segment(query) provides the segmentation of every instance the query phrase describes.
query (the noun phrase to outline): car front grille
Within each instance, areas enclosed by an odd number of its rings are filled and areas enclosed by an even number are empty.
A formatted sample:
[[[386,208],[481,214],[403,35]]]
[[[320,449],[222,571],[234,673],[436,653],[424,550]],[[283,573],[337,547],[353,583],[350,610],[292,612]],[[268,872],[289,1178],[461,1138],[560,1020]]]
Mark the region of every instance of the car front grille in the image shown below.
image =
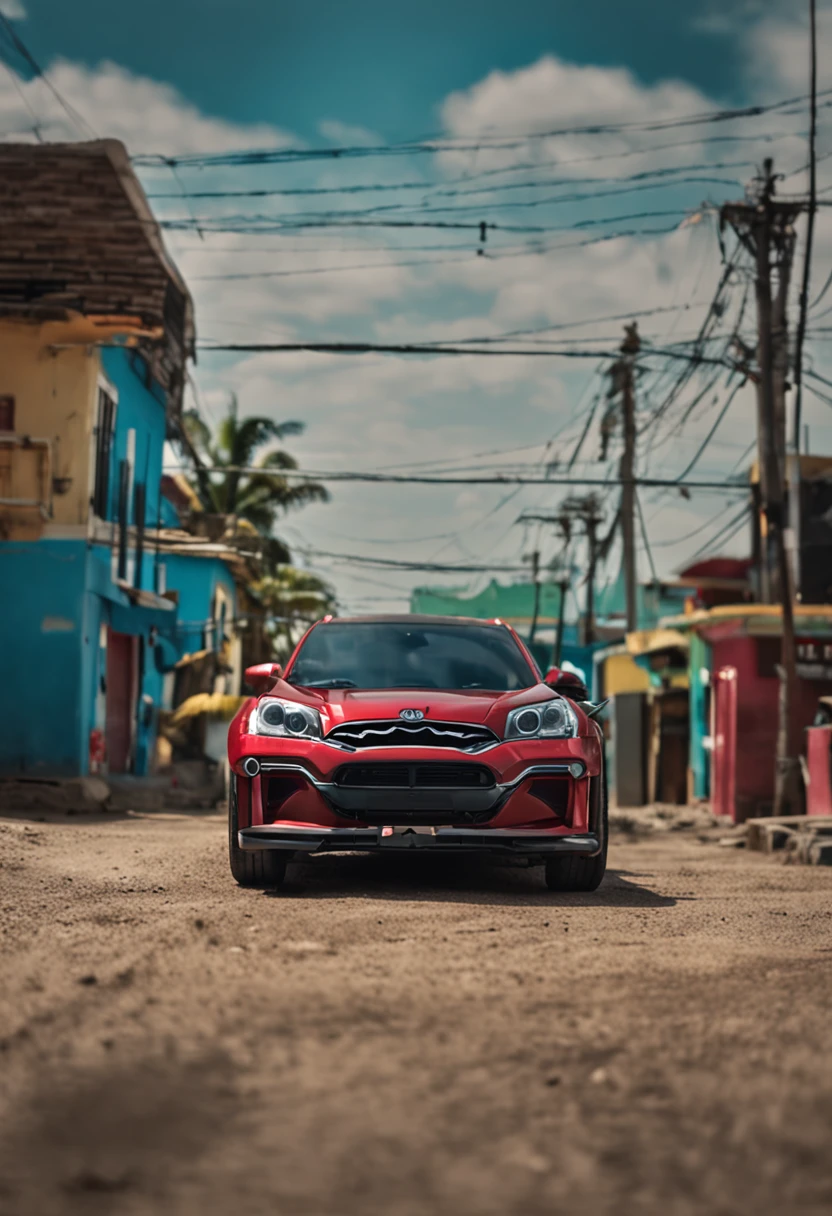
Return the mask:
[[[500,741],[488,727],[461,723],[430,722],[408,723],[395,719],[342,724],[336,727],[327,735],[327,739],[358,749],[371,748],[407,747],[450,748],[471,753],[476,753]]]
[[[496,780],[490,770],[481,765],[465,764],[388,764],[368,765],[356,763],[341,766],[335,774],[335,784],[343,788],[452,789],[482,789],[493,788]]]

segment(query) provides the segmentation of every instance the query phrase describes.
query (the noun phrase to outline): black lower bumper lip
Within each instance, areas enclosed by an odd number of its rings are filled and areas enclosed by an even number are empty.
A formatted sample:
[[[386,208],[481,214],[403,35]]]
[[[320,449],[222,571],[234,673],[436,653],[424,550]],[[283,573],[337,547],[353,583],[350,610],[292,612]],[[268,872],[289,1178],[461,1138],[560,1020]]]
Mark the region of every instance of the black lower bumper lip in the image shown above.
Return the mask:
[[[422,849],[451,852],[489,852],[525,856],[546,856],[557,853],[573,853],[591,857],[600,851],[601,842],[595,833],[556,835],[524,830],[429,827],[324,828],[264,825],[240,829],[238,836],[239,848],[248,851],[274,849],[310,853],[366,851],[385,851],[397,849]]]

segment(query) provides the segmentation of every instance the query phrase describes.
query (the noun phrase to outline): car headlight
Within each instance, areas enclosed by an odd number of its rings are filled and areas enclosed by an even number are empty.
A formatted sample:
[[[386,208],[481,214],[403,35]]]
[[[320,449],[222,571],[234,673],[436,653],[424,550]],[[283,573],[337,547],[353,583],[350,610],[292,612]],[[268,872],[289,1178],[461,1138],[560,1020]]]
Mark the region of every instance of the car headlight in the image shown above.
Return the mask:
[[[314,709],[307,706],[276,698],[267,697],[260,700],[250,718],[249,733],[259,735],[282,737],[303,737],[322,738],[322,726],[320,714]]]
[[[536,738],[563,738],[576,736],[578,731],[578,721],[574,710],[563,697],[541,703],[521,707],[510,712],[507,718],[504,739]]]

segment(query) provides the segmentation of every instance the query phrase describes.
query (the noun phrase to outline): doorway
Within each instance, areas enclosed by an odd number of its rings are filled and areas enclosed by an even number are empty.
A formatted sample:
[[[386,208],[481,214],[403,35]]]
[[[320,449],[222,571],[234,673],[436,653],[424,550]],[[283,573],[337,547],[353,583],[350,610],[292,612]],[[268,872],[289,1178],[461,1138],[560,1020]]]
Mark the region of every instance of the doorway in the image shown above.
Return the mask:
[[[114,774],[131,772],[133,758],[136,693],[138,669],[138,638],[109,629],[107,641],[106,681],[106,740],[108,771]]]

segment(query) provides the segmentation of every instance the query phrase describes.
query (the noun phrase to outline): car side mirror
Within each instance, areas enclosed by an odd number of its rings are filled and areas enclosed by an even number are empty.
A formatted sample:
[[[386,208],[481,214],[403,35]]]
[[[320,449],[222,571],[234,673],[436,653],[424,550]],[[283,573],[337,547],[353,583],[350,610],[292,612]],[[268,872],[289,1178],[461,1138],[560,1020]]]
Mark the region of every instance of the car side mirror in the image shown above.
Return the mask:
[[[256,695],[266,692],[282,674],[282,669],[280,664],[268,662],[250,666],[245,671],[245,683],[254,690]]]
[[[545,678],[545,683],[561,695],[576,701],[586,701],[590,698],[588,691],[583,681],[575,673],[551,667]]]

